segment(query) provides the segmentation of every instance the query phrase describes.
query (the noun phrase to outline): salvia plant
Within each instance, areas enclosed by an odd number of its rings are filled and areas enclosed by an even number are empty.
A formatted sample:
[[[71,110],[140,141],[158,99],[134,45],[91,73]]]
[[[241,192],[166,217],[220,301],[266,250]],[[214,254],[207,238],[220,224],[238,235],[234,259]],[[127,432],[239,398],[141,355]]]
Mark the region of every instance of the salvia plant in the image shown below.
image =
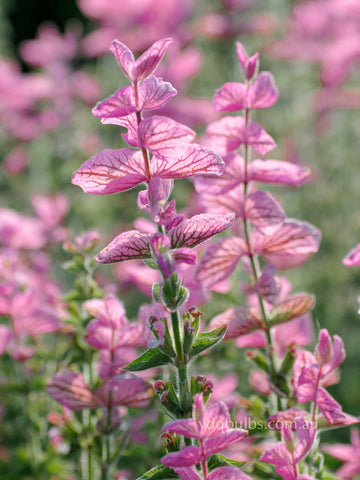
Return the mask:
[[[60,224],[68,206],[62,196],[35,198],[36,218],[21,218],[4,209],[1,214],[8,229],[0,234],[9,244],[0,274],[5,282],[16,272],[8,286],[1,284],[0,313],[9,319],[9,326],[0,325],[0,355],[7,350],[27,376],[25,361],[33,357],[38,334],[59,332],[66,338],[61,353],[62,362],[43,371],[39,365],[35,370],[47,377],[46,391],[62,408],[49,413],[49,438],[55,450],[63,455],[72,452],[79,461],[73,476],[82,480],[131,478],[138,462],[143,471],[138,479],[226,480],[274,478],[275,473],[285,480],[302,480],[334,478],[325,465],[323,451],[345,462],[336,475],[349,479],[359,472],[359,437],[357,429],[352,430],[352,445],[320,445],[322,431],[357,423],[359,419],[346,413],[327,389],[339,380],[338,368],[346,357],[342,339],[324,329],[315,329],[311,317],[315,297],[305,292],[292,293],[290,281],[281,273],[305,263],[319,248],[321,233],[314,225],[288,217],[275,195],[264,189],[266,185],[300,186],[311,174],[303,165],[267,157],[277,147],[271,135],[256,121],[256,111],[270,108],[279,98],[272,73],[260,70],[258,53],[249,57],[242,44],[236,42],[236,53],[243,80],[226,83],[215,93],[214,106],[217,118],[208,125],[199,145],[191,128],[155,111],[163,109],[178,94],[174,87],[155,73],[172,40],[168,38],[158,40],[136,60],[130,48],[115,39],[109,47],[129,83],[95,106],[92,113],[104,123],[119,126],[127,146],[119,149],[106,149],[87,160],[73,175],[72,184],[80,186],[85,193],[100,195],[114,194],[138,187],[137,206],[148,218],[138,217],[133,229],[122,232],[93,257],[101,235],[92,229],[70,241]],[[115,295],[116,287],[96,273],[97,265],[119,263],[133,260],[136,283],[144,288],[151,282],[152,303],[140,306],[137,320],[129,320],[122,302]],[[236,391],[238,379],[232,372],[220,379],[201,369],[211,361],[213,348],[225,353],[231,341],[236,343],[236,363],[246,358],[251,366],[249,381],[253,394],[242,398]],[[57,287],[48,277],[46,252],[51,244],[62,242],[70,258],[63,267],[75,275],[74,288],[60,303]],[[189,178],[195,188],[185,211],[178,213],[173,195],[174,180]],[[212,295],[234,299],[231,308],[207,307]],[[44,251],[39,259],[19,252],[31,242]],[[343,261],[350,266],[359,264],[359,247]],[[130,449],[131,444],[147,443],[149,454]],[[31,229],[32,238],[21,244],[24,228]],[[30,275],[37,292],[23,287]],[[37,381],[29,377],[27,396]],[[33,419],[33,431],[41,429]],[[312,350],[304,349],[316,339]],[[51,211],[63,212],[55,218]]]

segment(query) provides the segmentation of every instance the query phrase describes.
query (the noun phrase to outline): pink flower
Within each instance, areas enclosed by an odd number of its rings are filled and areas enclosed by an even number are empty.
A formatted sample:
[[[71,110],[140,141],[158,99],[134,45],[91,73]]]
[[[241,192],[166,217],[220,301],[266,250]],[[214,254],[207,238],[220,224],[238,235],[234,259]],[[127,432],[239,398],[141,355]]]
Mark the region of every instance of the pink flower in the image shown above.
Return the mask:
[[[358,429],[351,429],[351,445],[347,445],[339,444],[330,445],[324,444],[321,448],[324,452],[336,458],[345,463],[336,471],[336,476],[345,480],[351,480],[355,476],[360,473],[360,437]]]
[[[152,387],[146,382],[140,378],[133,375],[127,374],[119,375],[103,382],[94,392],[85,382],[82,374],[70,371],[64,371],[58,373],[48,381],[46,388],[51,397],[57,401],[62,405],[74,411],[81,410],[85,408],[108,407],[122,406],[135,407],[146,406],[153,393]]]
[[[233,215],[211,215],[203,214],[195,216],[190,219],[185,219],[180,215],[176,216],[166,227],[166,235],[168,238],[172,253],[175,257],[186,253],[186,248],[192,248],[200,244],[206,240],[230,227],[233,221]],[[132,230],[119,235],[94,258],[101,263],[111,263],[133,259],[150,258],[151,254],[150,242],[154,235],[146,232],[141,232],[137,230]]]
[[[194,396],[193,413],[193,418],[171,422],[163,427],[163,431],[169,431],[183,435],[186,437],[197,439],[200,446],[188,446],[177,452],[173,452],[166,455],[161,459],[162,463],[172,468],[185,467],[191,466],[207,460],[208,457],[223,450],[229,446],[241,440],[248,432],[244,430],[231,428],[231,419],[227,408],[224,403],[220,402],[216,403],[208,408],[204,406],[202,393]]]
[[[315,349],[314,355],[307,351],[300,351],[298,354],[294,364],[294,372],[293,383],[297,401],[300,403],[313,402],[313,417],[317,406],[329,424],[348,424],[355,423],[359,420],[344,413],[340,404],[334,400],[332,396],[326,391],[324,387],[331,384],[328,380],[332,380],[334,370],[341,364],[345,357],[345,352],[341,338],[335,335],[333,341],[326,329],[321,329],[319,336],[319,341]]]
[[[302,417],[296,417],[294,420],[297,442],[290,428],[284,422],[284,424],[281,430],[282,438],[282,442],[278,442],[274,447],[266,451],[260,458],[261,461],[275,465],[276,472],[285,480],[298,480],[303,477],[299,473],[297,465],[309,452],[313,443],[316,431],[316,427],[310,422],[305,421]]]
[[[129,323],[125,315],[125,311],[123,306],[114,295],[108,295],[102,300],[95,299],[85,302],[84,307],[92,313],[94,313],[97,318],[93,320],[87,325],[85,339],[90,345],[99,350],[108,350],[112,352],[117,349],[123,347],[144,346],[144,325],[139,323]]]

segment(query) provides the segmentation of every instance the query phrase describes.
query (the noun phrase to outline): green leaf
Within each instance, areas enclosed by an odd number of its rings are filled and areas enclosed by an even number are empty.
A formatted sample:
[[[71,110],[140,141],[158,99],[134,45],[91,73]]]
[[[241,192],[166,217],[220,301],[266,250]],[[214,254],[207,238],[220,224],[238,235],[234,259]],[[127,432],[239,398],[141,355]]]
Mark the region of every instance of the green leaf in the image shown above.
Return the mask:
[[[219,467],[226,466],[232,466],[239,467],[243,466],[246,462],[242,462],[235,460],[229,458],[225,456],[220,454],[216,454],[211,456],[208,462],[208,466],[209,470],[212,470]]]
[[[141,476],[136,479],[137,480],[164,480],[169,479],[178,478],[177,474],[171,469],[170,468],[165,466],[166,465],[158,465],[153,468],[145,473]]]
[[[212,347],[220,341],[224,337],[226,330],[226,326],[222,326],[212,331],[198,334],[196,341],[195,341],[189,354],[189,359],[193,358],[202,352]]]
[[[141,355],[133,361],[123,368],[130,371],[140,371],[160,366],[170,364],[174,364],[171,358],[166,354],[162,352],[158,349],[153,348],[148,350]]]

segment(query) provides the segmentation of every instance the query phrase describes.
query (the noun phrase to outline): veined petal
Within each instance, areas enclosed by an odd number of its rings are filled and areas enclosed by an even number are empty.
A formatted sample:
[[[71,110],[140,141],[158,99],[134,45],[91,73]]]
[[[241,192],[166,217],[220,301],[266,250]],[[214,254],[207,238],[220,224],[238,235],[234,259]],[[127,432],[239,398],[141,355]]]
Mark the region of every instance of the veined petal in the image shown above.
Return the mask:
[[[318,365],[313,354],[307,351],[299,351],[295,360],[293,370],[293,383],[297,401],[300,403],[305,403],[313,399],[315,395],[318,371]]]
[[[177,452],[173,452],[169,453],[162,458],[161,462],[165,465],[172,468],[175,467],[184,467],[197,464],[204,459],[201,453],[201,449],[198,447],[192,446],[188,446]]]
[[[253,149],[261,155],[264,155],[272,150],[276,148],[276,144],[273,139],[258,123],[251,121],[248,125],[246,132],[246,136],[243,143],[250,145]]]
[[[252,478],[236,467],[230,466],[226,466],[217,468],[209,473],[206,480],[252,480]]]
[[[220,401],[213,405],[208,408],[205,408],[200,417],[199,422],[201,429],[199,438],[204,439],[210,438],[221,434],[230,429],[231,425],[231,421],[228,409],[224,402]]]
[[[236,149],[245,142],[245,119],[241,116],[235,116],[233,117],[225,117],[210,124],[206,130],[206,134],[211,138],[211,142],[219,153],[223,155]]]
[[[258,76],[253,84],[249,89],[246,108],[251,109],[262,109],[267,108],[271,106],[277,101],[278,97],[278,91],[275,85],[274,77],[271,73],[267,72],[261,72]]]
[[[177,94],[176,89],[168,82],[163,81],[159,78],[153,75],[151,75],[143,81],[140,85],[138,91],[138,104],[139,110],[150,110],[159,108],[166,104],[169,100]]]
[[[226,117],[209,125],[206,132],[214,143],[215,147],[219,149],[219,153],[224,154],[236,149],[243,144],[249,145],[261,155],[264,155],[276,147],[275,143],[271,136],[257,123],[252,121],[246,127],[245,120],[242,116],[236,116],[232,117]]]
[[[290,453],[282,443],[276,443],[274,447],[268,450],[261,456],[259,460],[263,462],[269,463],[274,465],[277,473],[285,480],[296,480],[296,476],[294,472],[292,459]]]
[[[133,76],[131,80],[139,82],[144,79],[151,75],[156,68],[159,63],[164,55],[167,48],[172,42],[172,38],[166,38],[157,41],[145,52],[137,59],[135,63],[135,67],[132,73]]]
[[[146,180],[144,161],[141,152],[130,149],[111,150],[107,149],[87,160],[73,176],[72,183],[81,187],[87,193],[100,194],[98,195],[120,192],[131,188]]]
[[[107,247],[106,247],[98,253],[94,260],[104,264],[135,259],[142,259],[151,257],[149,242],[152,235],[147,233],[136,231],[138,230],[133,230],[119,234]]]
[[[193,466],[188,466],[186,467],[172,467],[175,472],[176,473],[177,473],[182,480],[202,480],[195,467]]]
[[[356,266],[360,265],[360,244],[358,244],[355,248],[351,250],[348,254],[343,260],[343,264],[348,267]]]
[[[228,277],[235,268],[241,256],[247,253],[247,248],[245,243],[240,237],[233,237],[231,238],[224,238],[210,246],[206,251],[198,266],[196,274],[196,278],[202,282],[206,286],[210,286]]]
[[[246,430],[236,429],[230,429],[218,435],[205,440],[204,445],[204,452],[206,456],[209,456],[216,453],[220,452],[231,445],[239,441],[246,436],[248,432]]]
[[[287,220],[280,225],[275,227],[265,235],[260,234],[258,231],[254,231],[252,237],[252,244],[256,253],[260,253],[268,262],[274,265],[277,269],[282,270],[295,267],[306,261],[318,250],[321,237],[321,232],[311,224],[294,220]]]
[[[135,102],[134,91],[132,86],[129,85],[125,87],[118,90],[112,95],[103,101],[99,102],[92,110],[93,115],[100,118],[104,118],[121,117],[126,116],[132,112],[136,111]]]
[[[224,157],[225,165],[225,169],[223,173],[220,177],[205,177],[199,176],[193,179],[196,191],[200,193],[223,194],[237,187],[238,185],[243,183],[245,178],[245,162],[243,157],[234,153],[231,153]]]
[[[178,158],[167,161],[153,156],[150,166],[152,176],[171,179],[184,178],[199,174],[206,175],[219,176],[223,172],[225,165],[220,156],[211,150],[196,144],[191,144],[186,147],[184,153],[179,152]]]
[[[238,185],[237,187],[225,192],[221,194],[202,193],[200,200],[206,212],[213,214],[220,214],[224,215],[230,213],[234,213],[236,219],[243,216],[243,185]]]
[[[297,293],[275,306],[270,312],[269,324],[271,326],[286,322],[298,317],[308,312],[313,308],[315,301],[314,296],[304,293]]]
[[[216,215],[200,214],[184,221],[177,226],[171,229],[168,233],[170,237],[172,248],[189,247],[195,247],[206,240],[230,227],[234,220],[234,214],[220,215]]]
[[[299,442],[295,450],[294,454],[296,463],[303,459],[310,450],[312,446],[316,432],[316,426],[315,422],[310,422],[300,417],[295,417],[296,432]]]
[[[104,124],[112,124],[122,126],[128,130],[127,134],[122,134],[122,136],[129,145],[135,147],[139,147],[138,132],[138,125],[136,113],[132,113],[124,117],[118,117],[102,118],[101,122]]]
[[[123,44],[118,40],[114,40],[111,44],[110,48],[109,48],[116,58],[121,68],[125,74],[128,78],[133,79],[133,74],[135,63],[135,59],[133,54],[128,47]]]
[[[233,338],[251,333],[252,331],[265,328],[264,327],[261,320],[256,314],[256,312],[244,307],[239,307],[235,308],[229,309],[213,318],[210,324],[211,329],[226,325],[228,327],[224,338],[226,339]]]
[[[196,438],[200,438],[200,423],[193,419],[183,419],[172,422],[168,423],[162,428],[162,432],[170,431],[182,435],[186,437]]]
[[[248,87],[245,84],[237,82],[228,82],[223,85],[216,93],[214,99],[214,107],[215,111],[235,111],[244,109],[246,104],[246,99]]]
[[[255,160],[250,163],[248,172],[249,176],[249,180],[258,181],[264,183],[284,184],[293,185],[300,185],[304,183],[311,173],[308,168],[285,161],[269,160]]]
[[[343,413],[341,405],[337,402],[335,400],[324,388],[318,388],[316,398],[318,407],[330,424],[336,424],[340,420],[345,417],[345,414]]]
[[[178,157],[180,153],[177,149],[183,149],[195,136],[195,132],[190,128],[167,117],[159,116],[154,116],[152,117],[141,121],[138,132],[140,145],[144,148],[148,148],[156,157],[165,160]]]
[[[285,213],[280,205],[270,193],[261,191],[257,191],[247,195],[244,202],[244,212],[245,218],[249,219],[253,226],[259,229],[271,225],[282,223],[285,219]]]
[[[84,408],[92,408],[96,406],[93,396],[81,373],[78,373],[70,371],[66,371],[62,372],[59,372],[48,381],[46,388],[51,397],[53,398],[61,404],[72,410],[81,410]]]
[[[149,399],[153,396],[154,391],[150,384],[145,381],[141,378],[131,374],[125,374],[112,377],[101,385],[94,393],[94,397],[99,406],[116,406],[140,407],[145,406],[149,403]],[[111,399],[111,403],[109,404],[109,398]]]

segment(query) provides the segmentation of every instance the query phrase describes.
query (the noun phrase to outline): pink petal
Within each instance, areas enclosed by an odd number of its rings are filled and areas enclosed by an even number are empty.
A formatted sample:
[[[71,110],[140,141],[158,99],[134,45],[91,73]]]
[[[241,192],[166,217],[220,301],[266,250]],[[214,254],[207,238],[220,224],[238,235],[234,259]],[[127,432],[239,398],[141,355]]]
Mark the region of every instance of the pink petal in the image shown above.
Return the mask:
[[[92,110],[93,115],[100,118],[104,118],[121,117],[126,116],[132,112],[136,111],[134,91],[132,86],[127,86],[118,90],[112,95],[103,101],[98,103]]]
[[[125,327],[128,323],[126,316],[125,309],[123,303],[118,300],[115,296],[110,294],[105,297],[103,301],[104,303],[105,310],[104,314],[105,318],[113,328],[119,329]]]
[[[259,229],[271,225],[282,223],[285,219],[285,213],[280,205],[269,192],[256,191],[247,195],[244,202],[244,212],[245,218],[249,219],[253,226]]]
[[[216,436],[231,428],[231,421],[228,409],[224,403],[220,401],[209,407],[204,409],[198,422],[201,428],[199,438],[204,439]]]
[[[237,185],[239,186],[219,195],[214,194],[210,194],[203,193],[200,198],[201,203],[206,211],[213,214],[220,214],[225,215],[229,213],[234,213],[236,219],[243,216],[243,185]]]
[[[207,477],[207,480],[252,480],[252,478],[244,473],[239,468],[230,466],[226,466],[224,467],[220,467],[210,472]]]
[[[140,232],[136,230],[125,232],[117,236],[109,245],[99,252],[94,259],[100,263],[112,263],[122,261],[147,258],[151,257],[149,243],[151,235],[147,233]]]
[[[138,134],[138,122],[136,113],[132,113],[124,117],[120,117],[102,118],[101,122],[104,124],[112,124],[122,126],[128,130],[128,134],[122,134],[122,136],[129,145],[135,147],[139,147]]]
[[[360,265],[360,244],[358,244],[354,249],[349,252],[347,256],[343,259],[343,264],[348,267],[356,266]]]
[[[240,42],[236,42],[236,51],[238,60],[243,71],[244,75],[247,80],[251,80],[257,70],[258,66],[258,60],[259,54],[257,53],[250,57],[247,54],[244,48]]]
[[[151,162],[150,167],[152,176],[168,179],[184,178],[199,174],[206,175],[219,176],[223,171],[225,166],[220,156],[211,150],[196,144],[190,144],[185,148],[183,153],[179,153],[176,159],[171,158],[171,161],[167,161],[154,157]]]
[[[249,433],[245,430],[237,429],[230,429],[218,435],[205,440],[204,445],[204,452],[206,456],[209,456],[216,453],[220,452],[226,448],[238,442],[245,437]]]
[[[165,160],[175,158],[177,159],[180,155],[179,148],[183,149],[185,145],[189,143],[195,136],[195,132],[188,127],[177,122],[167,117],[157,116],[141,121],[138,131],[140,146],[144,148],[148,148],[157,158]]]
[[[335,458],[344,462],[352,462],[354,459],[354,447],[351,445],[333,444],[335,445],[322,445],[321,450],[327,453]],[[360,469],[360,464],[359,467]]]
[[[201,193],[222,194],[237,187],[238,185],[243,183],[245,179],[245,163],[244,158],[234,153],[232,153],[227,155],[223,158],[225,162],[225,169],[222,175],[218,178],[204,177],[200,176],[195,178],[194,181],[195,187],[197,192]]]
[[[189,466],[187,467],[172,467],[175,472],[176,473],[177,473],[182,480],[202,480],[195,467],[193,466]]]
[[[19,334],[26,333],[33,337],[41,334],[48,333],[52,333],[60,331],[62,325],[61,324],[58,317],[51,313],[39,310],[36,310],[25,316],[14,317],[14,330]]]
[[[269,463],[275,465],[275,469],[278,474],[285,480],[296,480],[296,476],[293,468],[291,455],[286,448],[282,443],[277,443],[274,447],[268,450],[261,456],[259,460],[263,462]]]
[[[318,250],[321,237],[321,232],[310,223],[291,220],[287,220],[279,226],[274,227],[271,231],[269,230],[266,235],[262,235],[256,230],[252,236],[255,253],[260,253],[269,263],[274,265],[277,269],[282,270],[295,267],[306,261]]]
[[[169,232],[172,248],[189,247],[194,247],[215,235],[225,230],[231,226],[234,220],[234,214],[220,215],[216,215],[200,214],[186,220],[176,227],[172,228]]]
[[[274,304],[280,292],[280,286],[278,281],[275,276],[276,269],[273,265],[267,264],[263,270],[257,286],[257,290],[269,303]]]
[[[227,330],[224,339],[234,338],[238,336],[247,334],[258,329],[263,329],[263,324],[254,311],[243,307],[239,307],[235,308],[229,309],[213,318],[210,324],[211,329],[226,325],[227,325]]]
[[[162,458],[161,462],[165,465],[172,468],[175,467],[184,467],[198,464],[203,458],[200,447],[188,446],[177,452],[169,453]]]
[[[143,54],[137,59],[135,63],[135,67],[133,70],[131,80],[139,82],[147,77],[152,74],[161,60],[164,55],[168,45],[172,43],[172,38],[166,38],[157,41]]]
[[[347,463],[343,465],[336,471],[336,475],[337,477],[345,480],[349,480],[353,479],[356,475],[360,473],[360,466],[358,462],[354,463]]]
[[[269,136],[261,126],[255,122],[251,122],[246,126],[244,117],[239,116],[233,117],[226,117],[209,125],[206,131],[207,134],[214,142],[215,147],[223,154],[227,153],[236,149],[241,145],[245,144],[253,147],[259,154],[263,155],[270,151],[277,146],[271,136]]]
[[[289,321],[284,324],[280,324],[274,327],[272,331],[275,339],[276,349],[280,356],[284,355],[288,346],[292,345],[305,346],[311,344],[313,341],[313,322],[311,316],[305,315]]]
[[[260,370],[255,370],[250,373],[249,379],[249,383],[251,387],[252,387],[254,391],[266,396],[270,395],[272,391],[272,389],[269,382],[268,377],[266,373]]]
[[[239,348],[265,348],[267,344],[267,340],[266,338],[265,331],[260,330],[256,330],[252,332],[251,333],[239,336],[235,341],[235,345]]]
[[[247,253],[247,247],[244,241],[238,237],[231,238],[225,238],[211,245],[206,251],[198,266],[196,274],[196,278],[202,282],[206,286],[210,286],[220,281],[229,276],[234,269],[241,256]]]
[[[111,406],[115,406],[142,407],[148,405],[149,399],[153,396],[154,391],[150,384],[145,381],[141,378],[130,374],[123,374],[111,378],[98,388],[94,393],[94,397],[99,406],[109,406],[109,399]]]
[[[319,333],[319,341],[315,349],[314,355],[321,367],[322,366],[330,361],[332,357],[333,351],[332,345],[332,341],[331,337],[329,333],[326,329],[321,329]]]
[[[248,172],[249,174],[249,180],[257,181],[265,183],[300,185],[309,177],[310,173],[309,169],[299,165],[284,161],[270,160],[255,160],[250,163]]]
[[[318,407],[330,424],[336,424],[339,420],[341,421],[345,416],[339,403],[335,401],[333,397],[323,388],[318,388],[316,398]]]
[[[309,352],[304,350],[299,352],[295,360],[293,371],[293,383],[297,401],[300,403],[305,403],[314,399],[316,388],[318,373],[318,366],[314,355]]]
[[[193,419],[185,419],[183,420],[179,420],[172,422],[168,423],[162,428],[162,432],[170,431],[171,432],[177,433],[186,437],[196,438],[200,438],[200,423]]]
[[[246,108],[246,100],[248,88],[245,84],[236,82],[228,82],[223,85],[216,93],[214,99],[214,109],[219,112],[224,111],[237,111]]]
[[[308,294],[302,293],[298,293],[288,298],[279,304],[274,307],[270,312],[270,316],[269,321],[270,325],[275,325],[279,323],[287,322],[304,314],[308,312],[313,308],[315,301],[314,296]]]
[[[344,360],[346,355],[342,339],[337,335],[334,335],[333,340],[333,353],[330,361],[328,365],[328,372],[332,371],[340,365]]]
[[[132,80],[134,75],[135,65],[135,59],[130,49],[123,44],[117,40],[114,40],[109,48],[116,58],[119,64],[126,76]]]
[[[71,410],[81,410],[84,408],[92,408],[96,406],[93,396],[81,373],[77,373],[70,371],[66,371],[58,373],[49,380],[46,388],[51,397],[63,405]]]
[[[146,180],[146,176],[143,156],[141,152],[126,148],[119,150],[105,150],[87,160],[73,176],[72,183],[81,187],[84,192],[102,195],[104,194],[120,192],[131,188]]]
[[[249,90],[246,108],[251,109],[262,109],[267,108],[271,106],[277,101],[278,97],[278,91],[275,85],[274,78],[271,73],[267,72],[261,72]]]
[[[215,111],[235,111],[243,109],[263,109],[271,106],[278,100],[278,92],[276,88],[273,76],[268,72],[262,72],[257,78],[252,86],[248,86],[242,83],[232,82],[226,83],[216,94],[214,100],[214,105]]]
[[[257,152],[261,155],[264,155],[272,150],[276,148],[276,144],[273,139],[258,123],[251,121],[248,125],[246,133],[245,143],[249,145]]]
[[[300,417],[295,417],[296,432],[299,442],[295,449],[294,456],[297,464],[301,459],[305,457],[310,450],[313,444],[317,428],[315,422],[310,422]]]
[[[154,76],[155,75],[151,75],[143,81],[141,83],[138,90],[138,110],[147,110],[158,109],[164,105],[172,98],[177,94],[176,90],[169,82],[165,82],[161,79]]]

